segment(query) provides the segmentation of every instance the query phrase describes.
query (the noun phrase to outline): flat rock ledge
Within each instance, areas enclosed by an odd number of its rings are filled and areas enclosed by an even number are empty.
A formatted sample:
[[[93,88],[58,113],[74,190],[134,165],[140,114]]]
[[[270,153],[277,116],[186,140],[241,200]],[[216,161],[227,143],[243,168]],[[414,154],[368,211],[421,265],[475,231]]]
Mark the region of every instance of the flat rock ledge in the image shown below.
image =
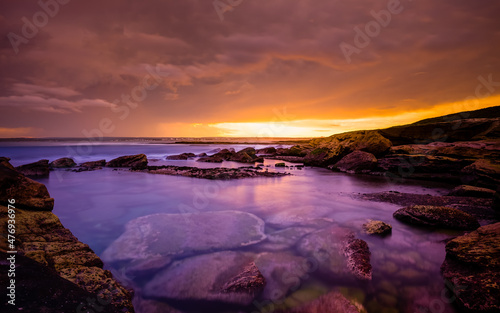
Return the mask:
[[[481,227],[470,233],[456,238],[448,242],[446,246],[446,257],[444,262],[441,267],[444,278],[452,284],[453,288],[450,288],[457,298],[460,306],[467,312],[500,312],[500,223],[493,224]]]
[[[393,214],[394,218],[408,224],[444,228],[463,230],[472,230],[478,228],[480,225],[474,217],[464,212],[450,207],[416,205],[414,206],[406,207],[398,210]]]
[[[291,175],[290,173],[261,171],[263,169],[256,167],[223,168],[203,168],[191,167],[169,166],[147,166],[146,172],[153,174],[158,174],[189,177],[217,180],[226,180],[259,177],[281,177]]]

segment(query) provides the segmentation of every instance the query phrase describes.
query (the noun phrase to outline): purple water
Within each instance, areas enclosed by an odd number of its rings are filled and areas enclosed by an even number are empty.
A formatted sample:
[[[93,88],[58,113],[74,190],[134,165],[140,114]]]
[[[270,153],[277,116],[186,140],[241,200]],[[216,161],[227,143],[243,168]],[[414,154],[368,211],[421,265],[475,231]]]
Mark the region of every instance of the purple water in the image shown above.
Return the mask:
[[[232,210],[252,213],[264,220],[274,216],[300,213],[312,217],[324,217],[332,219],[337,224],[351,229],[362,239],[367,241],[372,252],[373,280],[369,282],[345,282],[326,279],[314,271],[301,279],[299,292],[310,295],[338,289],[350,297],[354,297],[370,312],[413,312],[414,303],[421,304],[420,312],[455,312],[443,295],[447,292],[439,270],[445,256],[443,240],[457,234],[426,230],[405,225],[393,219],[392,214],[400,206],[390,204],[356,200],[353,194],[392,191],[437,195],[447,193],[452,186],[418,181],[409,181],[397,184],[382,177],[358,176],[331,172],[325,169],[307,168],[302,170],[276,169],[272,166],[276,161],[267,159],[265,165],[271,165],[270,169],[290,172],[294,175],[277,178],[260,178],[236,180],[224,182],[182,177],[168,176],[108,169],[78,173],[62,170],[52,172],[49,178],[38,179],[46,185],[55,201],[54,212],[69,229],[82,241],[88,244],[97,254],[101,254],[111,243],[123,233],[125,224],[138,217],[158,213],[178,213],[181,205],[190,206],[199,212],[222,211]],[[110,159],[122,155],[144,153],[158,164],[221,166],[190,161],[164,161],[165,156],[185,152],[200,153],[223,147],[216,145],[115,145],[95,145],[91,154],[74,158],[79,162],[101,159]],[[52,160],[66,155],[67,148],[59,145],[21,146],[3,146],[0,154],[12,158],[12,164],[18,165],[44,158]],[[392,235],[384,239],[364,235],[360,232],[361,226],[368,219],[378,219],[393,225]],[[222,166],[246,166],[233,162],[225,162]],[[252,307],[244,311],[259,312],[260,308]],[[202,312],[213,312],[199,307],[193,311]],[[260,252],[257,244],[248,251]],[[232,145],[236,150],[249,146]],[[297,253],[292,248],[289,253]]]

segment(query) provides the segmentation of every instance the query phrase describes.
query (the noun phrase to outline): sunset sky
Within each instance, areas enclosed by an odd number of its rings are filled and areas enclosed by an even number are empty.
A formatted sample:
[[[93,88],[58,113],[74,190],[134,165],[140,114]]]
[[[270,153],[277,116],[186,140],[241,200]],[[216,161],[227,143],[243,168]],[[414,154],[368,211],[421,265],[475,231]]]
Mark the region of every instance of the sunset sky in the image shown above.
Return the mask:
[[[181,137],[233,136],[300,137],[326,136],[344,131],[384,127],[413,122],[425,118],[500,104],[500,2],[496,0],[473,1],[467,0],[388,0],[384,1],[354,0],[346,1],[326,0],[131,0],[47,0],[35,1],[1,0],[0,5],[0,137],[31,137],[138,136]]]

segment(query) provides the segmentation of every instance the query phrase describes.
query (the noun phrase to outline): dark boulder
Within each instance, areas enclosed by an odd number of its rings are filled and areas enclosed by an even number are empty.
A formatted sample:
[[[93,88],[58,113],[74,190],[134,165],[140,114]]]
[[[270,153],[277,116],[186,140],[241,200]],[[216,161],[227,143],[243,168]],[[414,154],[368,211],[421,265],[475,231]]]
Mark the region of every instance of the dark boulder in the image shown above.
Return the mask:
[[[171,155],[166,157],[167,160],[187,160],[196,156],[195,154],[191,153],[181,153],[183,154],[175,155]]]
[[[457,237],[446,244],[446,258],[441,267],[444,278],[448,280],[453,286],[452,291],[458,299],[458,304],[468,312],[500,312],[500,223],[479,227],[477,230],[465,235]]]
[[[107,168],[108,167],[129,167],[135,169],[144,169],[146,168],[148,163],[147,156],[144,154],[139,154],[137,155],[132,155],[119,157],[112,160],[106,163]]]
[[[51,168],[67,168],[74,167],[76,164],[73,159],[65,157],[66,158],[61,158],[51,162],[50,165]]]
[[[496,162],[489,160],[481,159],[476,161],[472,164],[463,168],[461,172],[463,176],[463,181],[468,184],[478,185],[480,186],[496,188],[496,186],[500,185],[500,164]]]
[[[343,172],[354,173],[369,173],[372,169],[376,167],[377,163],[377,158],[373,154],[363,151],[357,150],[347,155],[334,165],[334,169],[335,168]]]
[[[45,159],[32,163],[27,164],[16,167],[16,170],[26,176],[34,176],[32,177],[39,176],[48,176],[50,171],[49,166],[49,161]]]
[[[453,189],[448,195],[451,196],[474,197],[479,198],[493,198],[495,194],[495,190],[484,188],[466,185],[462,185]]]
[[[0,198],[1,203],[6,204],[8,199],[14,199],[16,207],[20,207],[28,209],[47,211],[52,211],[54,204],[54,199],[50,197],[47,188],[42,184],[26,177],[17,171],[12,169],[12,167],[8,161],[5,160],[0,163]]]
[[[480,226],[476,218],[460,210],[448,207],[416,205],[403,208],[398,210],[393,214],[394,218],[408,224],[444,228],[466,230],[472,230],[477,228]]]
[[[265,147],[267,148],[263,148],[256,151],[257,154],[274,155],[277,151],[276,148],[272,147]]]

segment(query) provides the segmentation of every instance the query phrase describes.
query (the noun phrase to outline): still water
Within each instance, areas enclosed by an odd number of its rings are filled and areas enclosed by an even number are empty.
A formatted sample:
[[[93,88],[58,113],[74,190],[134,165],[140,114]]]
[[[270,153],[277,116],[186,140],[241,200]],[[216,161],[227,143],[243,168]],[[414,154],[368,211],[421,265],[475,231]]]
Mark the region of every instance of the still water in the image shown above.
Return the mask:
[[[381,177],[359,176],[332,172],[324,169],[306,167],[302,170],[294,169],[279,169],[294,175],[276,178],[267,177],[236,180],[220,183],[209,180],[142,173],[108,169],[78,173],[62,170],[51,172],[50,178],[38,179],[46,185],[55,201],[54,212],[79,240],[86,243],[99,255],[123,233],[126,223],[139,217],[159,213],[181,213],[179,209],[183,205],[193,207],[199,212],[228,211],[239,211],[251,213],[266,221],[279,219],[313,219],[324,218],[331,219],[334,225],[349,228],[370,246],[373,277],[371,281],[342,280],[329,277],[313,270],[300,277],[300,287],[286,295],[280,302],[297,304],[311,300],[331,290],[339,290],[345,295],[363,305],[367,312],[454,312],[440,272],[440,266],[445,256],[443,240],[461,233],[416,228],[396,221],[391,214],[401,207],[396,205],[358,200],[356,194],[391,191],[436,195],[447,193],[453,186],[415,181],[395,183]],[[75,158],[77,162],[112,158],[123,155],[142,153],[147,154],[151,165],[168,164],[195,166],[242,166],[237,163],[209,164],[192,161],[165,161],[165,156],[184,152],[203,153],[219,148],[233,147],[237,150],[248,146],[186,145],[103,145],[94,147],[92,153],[83,157]],[[65,147],[59,145],[43,146],[2,146],[2,155],[10,157],[14,166],[46,158],[51,161],[59,157],[67,156]],[[393,226],[392,235],[382,238],[367,236],[362,233],[361,225],[369,219],[383,220]],[[143,276],[128,282],[136,287],[137,311],[141,313],[142,293],[140,289],[145,284]],[[265,308],[254,305],[243,309],[217,308],[221,312],[265,312]],[[169,303],[181,311],[214,312],[214,308],[196,307],[185,307],[177,303]],[[247,247],[245,251],[257,254],[267,251],[264,243]],[[274,160],[266,160],[269,170],[275,171]],[[298,254],[292,245],[285,252],[291,254]],[[266,226],[266,234],[277,230]]]

